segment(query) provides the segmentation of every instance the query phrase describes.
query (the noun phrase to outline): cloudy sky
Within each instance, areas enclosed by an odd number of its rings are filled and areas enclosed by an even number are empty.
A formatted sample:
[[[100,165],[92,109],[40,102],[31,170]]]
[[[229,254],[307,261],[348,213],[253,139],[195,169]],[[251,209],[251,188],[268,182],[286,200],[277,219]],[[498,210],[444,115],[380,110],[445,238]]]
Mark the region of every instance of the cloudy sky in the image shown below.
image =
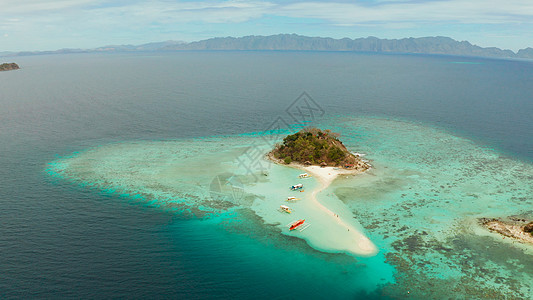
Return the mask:
[[[282,33],[295,33],[304,35],[340,38],[345,37],[354,38],[372,36],[383,38],[393,38],[435,36],[448,36],[458,40],[466,40],[481,46],[493,46],[515,50],[533,46],[533,0],[360,0],[308,1],[304,0],[266,1],[233,0],[225,1],[129,0],[0,0],[0,51],[51,50],[62,48],[89,48],[112,44],[139,44],[148,42],[170,40],[192,41],[223,36],[268,35]]]

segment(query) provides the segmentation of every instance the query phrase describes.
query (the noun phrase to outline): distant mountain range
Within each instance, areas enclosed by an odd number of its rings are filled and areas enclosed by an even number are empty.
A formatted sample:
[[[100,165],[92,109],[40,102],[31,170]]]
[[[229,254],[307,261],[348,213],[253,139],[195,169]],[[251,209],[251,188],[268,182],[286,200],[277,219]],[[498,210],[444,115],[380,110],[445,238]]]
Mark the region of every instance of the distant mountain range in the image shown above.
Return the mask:
[[[518,58],[533,59],[533,48],[522,49],[515,53],[515,52],[494,47],[481,47],[465,41],[460,42],[448,37],[433,37],[390,39],[381,39],[374,37],[352,39],[348,38],[338,39],[318,37],[310,37],[293,34],[279,34],[268,36],[248,36],[236,38],[232,37],[219,37],[190,43],[175,41],[170,41],[136,45],[113,45],[90,49],[64,49],[52,51],[19,52],[15,53],[5,52],[0,53],[1,56],[11,56],[74,53],[109,52],[161,51],[176,51],[193,50],[197,51],[208,50],[212,51],[237,50],[278,50],[301,51],[338,51],[361,52],[390,53],[407,53],[448,55],[505,58]]]

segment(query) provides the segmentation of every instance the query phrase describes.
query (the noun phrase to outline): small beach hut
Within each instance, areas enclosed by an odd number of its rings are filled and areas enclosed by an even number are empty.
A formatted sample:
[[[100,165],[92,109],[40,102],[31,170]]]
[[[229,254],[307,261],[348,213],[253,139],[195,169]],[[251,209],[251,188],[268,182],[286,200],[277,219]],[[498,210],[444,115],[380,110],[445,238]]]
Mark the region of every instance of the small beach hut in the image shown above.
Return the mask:
[[[326,167],[328,164],[325,162],[323,162],[319,165],[322,167]]]

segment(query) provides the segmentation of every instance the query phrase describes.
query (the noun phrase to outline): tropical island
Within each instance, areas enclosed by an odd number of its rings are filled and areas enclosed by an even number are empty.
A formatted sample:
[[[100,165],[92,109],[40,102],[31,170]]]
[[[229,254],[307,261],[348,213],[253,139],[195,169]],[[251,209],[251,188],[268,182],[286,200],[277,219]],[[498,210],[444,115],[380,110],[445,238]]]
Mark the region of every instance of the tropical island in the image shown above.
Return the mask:
[[[269,153],[269,157],[273,160],[279,163],[290,164],[301,164],[306,166],[315,165],[319,165],[323,167],[329,166],[364,171],[370,168],[370,165],[362,161],[359,156],[348,151],[348,150],[339,139],[339,134],[326,130],[323,131],[317,128],[306,128],[296,133],[288,136],[284,138],[282,143],[276,145],[276,147]]]
[[[339,139],[339,135],[328,130],[322,130],[315,128],[306,128],[296,133],[286,136],[281,143],[277,144],[272,151],[267,154],[267,158],[278,164],[300,169],[307,173],[300,174],[300,178],[313,177],[320,183],[319,187],[311,191],[309,200],[301,204],[306,207],[300,207],[300,211],[318,211],[322,221],[320,226],[331,234],[327,237],[312,233],[303,235],[310,244],[324,250],[328,249],[332,252],[344,252],[357,255],[372,256],[378,252],[377,247],[353,223],[353,217],[348,209],[333,211],[320,202],[317,198],[317,194],[326,189],[338,175],[353,176],[364,172],[371,167],[367,162],[363,161],[359,155],[351,153]]]
[[[7,71],[20,69],[20,67],[15,63],[3,63],[1,64],[0,65],[0,71]]]

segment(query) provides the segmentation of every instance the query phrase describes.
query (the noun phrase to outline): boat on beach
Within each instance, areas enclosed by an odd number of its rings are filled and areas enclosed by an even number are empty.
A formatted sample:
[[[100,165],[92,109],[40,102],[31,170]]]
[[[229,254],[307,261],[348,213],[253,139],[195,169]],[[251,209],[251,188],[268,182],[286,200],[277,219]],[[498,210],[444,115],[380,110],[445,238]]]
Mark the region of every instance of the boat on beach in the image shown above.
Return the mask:
[[[291,231],[296,229],[304,224],[305,220],[306,219],[301,219],[299,220],[298,220],[290,224],[289,230]]]

